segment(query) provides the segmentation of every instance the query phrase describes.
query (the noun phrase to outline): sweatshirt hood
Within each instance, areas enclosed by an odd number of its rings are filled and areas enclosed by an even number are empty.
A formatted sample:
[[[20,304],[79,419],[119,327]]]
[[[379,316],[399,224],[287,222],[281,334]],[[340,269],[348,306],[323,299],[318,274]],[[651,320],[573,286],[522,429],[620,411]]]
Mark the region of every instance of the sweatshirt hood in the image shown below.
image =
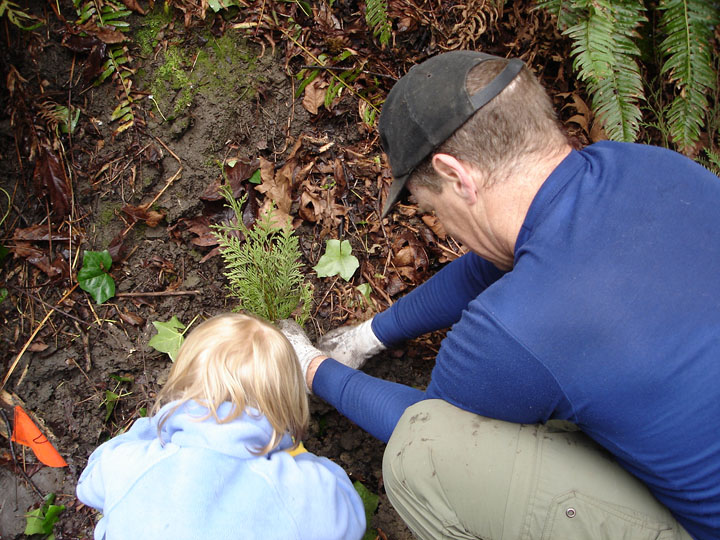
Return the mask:
[[[252,452],[260,450],[267,445],[273,435],[273,429],[265,416],[254,408],[250,408],[230,422],[219,424],[208,408],[194,401],[189,401],[178,405],[178,400],[164,405],[152,419],[155,429],[163,417],[169,415],[160,432],[160,437],[164,445],[173,444],[183,447],[204,448],[240,458],[257,458]],[[217,418],[224,419],[233,412],[234,404],[225,401],[217,409]],[[289,448],[293,445],[290,435],[286,433],[278,446],[271,453]]]

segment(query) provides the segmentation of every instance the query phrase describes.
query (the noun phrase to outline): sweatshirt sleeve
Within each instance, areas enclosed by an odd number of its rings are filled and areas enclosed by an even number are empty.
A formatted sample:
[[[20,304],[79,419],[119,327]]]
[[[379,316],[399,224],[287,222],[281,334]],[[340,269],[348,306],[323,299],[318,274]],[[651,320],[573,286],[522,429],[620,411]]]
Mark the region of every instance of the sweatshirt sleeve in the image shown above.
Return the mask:
[[[363,537],[366,526],[365,514],[363,502],[343,469],[328,459],[306,452],[293,457],[286,453],[278,458],[276,478],[280,481],[281,496],[285,501],[285,506],[291,513],[296,524],[300,540],[359,540]]]
[[[433,331],[448,328],[458,321],[470,302],[506,273],[474,253],[468,253],[450,263],[427,281],[397,301],[388,309],[374,317],[372,325],[373,331],[380,341],[388,347]]]
[[[90,456],[87,466],[81,475],[76,488],[76,493],[79,500],[85,504],[101,511],[105,509],[106,497],[106,485],[116,480],[115,475],[119,473],[113,469],[111,456],[123,445],[141,440],[152,440],[158,436],[150,418],[142,418],[137,420],[129,430],[122,434],[113,438],[99,446]],[[117,490],[117,485],[111,488]]]

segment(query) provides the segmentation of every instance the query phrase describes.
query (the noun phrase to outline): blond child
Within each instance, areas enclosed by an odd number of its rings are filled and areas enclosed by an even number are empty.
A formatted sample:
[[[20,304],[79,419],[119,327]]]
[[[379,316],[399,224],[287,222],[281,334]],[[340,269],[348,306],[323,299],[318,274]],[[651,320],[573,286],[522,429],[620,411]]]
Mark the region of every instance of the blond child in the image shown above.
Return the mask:
[[[256,317],[244,314],[219,315],[199,325],[185,340],[149,418],[138,419],[128,431],[101,445],[93,452],[76,488],[78,499],[104,513],[95,530],[95,539],[152,540],[273,539],[349,540],[362,538],[365,528],[364,507],[345,472],[328,459],[311,454],[298,445],[308,427],[309,411],[303,378],[293,347],[276,327]]]

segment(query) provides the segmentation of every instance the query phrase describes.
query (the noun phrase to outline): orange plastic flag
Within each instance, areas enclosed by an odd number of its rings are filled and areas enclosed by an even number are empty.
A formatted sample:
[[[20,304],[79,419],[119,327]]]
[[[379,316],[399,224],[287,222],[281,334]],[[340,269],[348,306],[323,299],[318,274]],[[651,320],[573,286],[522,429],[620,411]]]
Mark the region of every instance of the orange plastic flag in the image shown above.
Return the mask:
[[[51,467],[63,467],[68,466],[66,462],[27,414],[20,406],[15,406],[14,411],[14,426],[11,441],[30,447],[39,460],[44,464]]]

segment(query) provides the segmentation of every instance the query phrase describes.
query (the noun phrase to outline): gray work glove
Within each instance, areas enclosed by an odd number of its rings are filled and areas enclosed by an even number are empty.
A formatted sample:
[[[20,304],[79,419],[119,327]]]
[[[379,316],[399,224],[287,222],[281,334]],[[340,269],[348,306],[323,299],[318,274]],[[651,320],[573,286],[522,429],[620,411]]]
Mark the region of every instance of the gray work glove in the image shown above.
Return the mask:
[[[307,392],[312,393],[310,388],[307,385],[307,378],[306,378],[308,367],[312,359],[318,356],[327,356],[326,354],[314,347],[303,329],[298,323],[291,319],[286,319],[278,322],[277,325],[280,330],[292,345],[298,358]]]
[[[355,325],[339,327],[322,336],[316,345],[329,356],[347,366],[356,369],[360,369],[368,359],[386,349],[385,345],[376,337],[371,327],[372,318],[364,322]]]

